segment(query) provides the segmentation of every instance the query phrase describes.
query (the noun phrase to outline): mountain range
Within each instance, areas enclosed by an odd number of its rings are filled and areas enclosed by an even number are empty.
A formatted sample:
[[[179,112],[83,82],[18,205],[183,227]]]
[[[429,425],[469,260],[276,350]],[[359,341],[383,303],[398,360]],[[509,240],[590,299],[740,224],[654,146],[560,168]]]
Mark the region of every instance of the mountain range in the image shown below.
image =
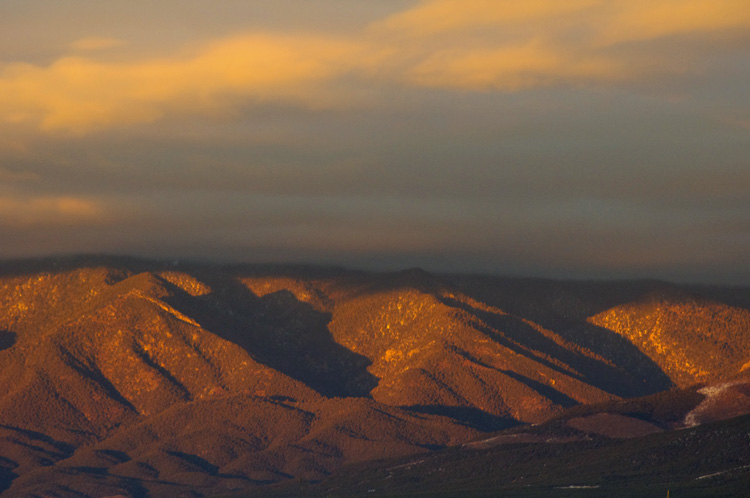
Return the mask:
[[[0,266],[0,416],[0,492],[2,496],[67,498],[248,496],[305,494],[327,496],[376,495],[384,490],[395,496],[414,496],[429,489],[466,495],[467,490],[510,489],[521,482],[564,489],[580,481],[558,478],[571,454],[603,459],[623,452],[636,464],[645,454],[657,455],[679,435],[708,434],[705,439],[729,448],[748,434],[750,406],[750,287],[677,285],[658,281],[561,281],[470,275],[437,275],[417,269],[386,273],[286,265],[219,265],[89,256],[3,262]],[[693,469],[698,477],[750,465],[750,454],[717,456],[709,467]],[[571,462],[592,490],[607,485],[600,470]],[[445,485],[462,481],[452,474],[441,480],[439,468],[457,468],[473,461],[465,487]],[[676,466],[704,450],[690,442],[678,447]],[[522,468],[532,458],[557,471],[540,474]]]

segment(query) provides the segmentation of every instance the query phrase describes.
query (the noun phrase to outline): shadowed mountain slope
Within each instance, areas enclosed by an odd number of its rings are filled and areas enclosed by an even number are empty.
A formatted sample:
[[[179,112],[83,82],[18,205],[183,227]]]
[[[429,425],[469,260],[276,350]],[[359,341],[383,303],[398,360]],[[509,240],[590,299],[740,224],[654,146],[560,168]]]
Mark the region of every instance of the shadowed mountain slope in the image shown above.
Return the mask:
[[[478,438],[484,432],[548,420],[573,406],[612,402],[705,381],[730,381],[740,375],[750,358],[747,299],[745,290],[679,288],[655,282],[615,283],[576,283],[461,276],[435,276],[419,270],[378,274],[298,267],[216,267],[187,264],[167,264],[123,258],[74,258],[5,263],[0,270],[0,381],[6,388],[0,391],[0,483],[3,496],[99,497],[198,496],[243,489],[294,478],[320,480],[344,464],[424,452]],[[711,419],[716,404],[695,413],[695,420]]]
[[[466,498],[535,497],[602,497],[664,496],[670,488],[674,496],[697,497],[733,497],[746,496],[750,479],[750,454],[747,450],[750,419],[750,380],[746,378],[727,383],[671,391],[635,399],[574,407],[545,423],[508,429],[469,443],[423,455],[345,467],[336,474],[310,487],[304,494],[309,497],[357,497],[361,496]],[[253,497],[266,498],[298,495],[297,487],[289,482],[257,491]]]

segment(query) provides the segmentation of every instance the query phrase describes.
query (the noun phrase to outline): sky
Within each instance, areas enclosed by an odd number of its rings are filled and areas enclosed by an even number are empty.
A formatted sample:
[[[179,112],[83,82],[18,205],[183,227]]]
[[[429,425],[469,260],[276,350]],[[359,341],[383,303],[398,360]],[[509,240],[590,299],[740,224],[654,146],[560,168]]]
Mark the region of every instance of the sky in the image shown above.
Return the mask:
[[[678,281],[750,285],[750,6],[746,0],[396,0],[159,1],[3,0],[0,4],[0,259],[78,253],[109,253],[175,259],[326,264],[380,270],[418,266],[430,270],[560,278],[656,278]]]

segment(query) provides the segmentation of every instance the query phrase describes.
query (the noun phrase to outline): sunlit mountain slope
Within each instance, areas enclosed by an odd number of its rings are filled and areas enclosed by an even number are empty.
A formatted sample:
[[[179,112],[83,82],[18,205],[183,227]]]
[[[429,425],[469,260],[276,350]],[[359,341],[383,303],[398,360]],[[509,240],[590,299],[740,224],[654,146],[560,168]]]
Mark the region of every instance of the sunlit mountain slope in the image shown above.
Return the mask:
[[[347,463],[420,453],[480,438],[483,432],[547,420],[576,405],[613,402],[707,380],[714,382],[734,380],[750,357],[748,314],[745,290],[705,289],[706,297],[691,289],[655,294],[664,285],[655,282],[598,284],[430,275],[420,270],[381,274],[295,267],[218,267],[112,258],[77,258],[5,263],[0,270],[0,395],[0,486],[5,496],[99,497],[195,496],[239,490],[288,479],[318,480]],[[715,417],[715,404],[695,413],[696,419]],[[722,391],[726,397],[739,388]]]
[[[613,331],[627,339],[652,359],[670,378],[676,385],[685,386],[700,382],[709,382],[729,378],[750,367],[750,333],[750,311],[679,291],[672,290],[652,293],[636,301],[612,308],[589,318],[590,323]]]

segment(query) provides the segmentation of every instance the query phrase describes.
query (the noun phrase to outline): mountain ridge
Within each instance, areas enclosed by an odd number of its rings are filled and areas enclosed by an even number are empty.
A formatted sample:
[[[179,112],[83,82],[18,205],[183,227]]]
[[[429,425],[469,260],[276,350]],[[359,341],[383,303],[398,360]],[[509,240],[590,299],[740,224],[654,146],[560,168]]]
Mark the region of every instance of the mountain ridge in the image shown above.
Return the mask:
[[[322,480],[344,464],[425,452],[478,439],[486,431],[543,423],[575,407],[644,396],[696,384],[729,382],[742,375],[750,357],[750,292],[744,288],[682,286],[651,281],[616,283],[568,282],[434,274],[415,269],[392,273],[371,273],[331,268],[231,265],[221,266],[101,257],[3,262],[0,271],[0,378],[10,389],[0,394],[0,488],[5,496],[102,497],[104,492],[132,497],[195,496],[245,489],[286,479]],[[640,338],[643,327],[669,338],[671,346],[710,374],[675,368]],[[693,346],[704,330],[718,337]],[[715,359],[728,352],[733,360],[727,365]]]

